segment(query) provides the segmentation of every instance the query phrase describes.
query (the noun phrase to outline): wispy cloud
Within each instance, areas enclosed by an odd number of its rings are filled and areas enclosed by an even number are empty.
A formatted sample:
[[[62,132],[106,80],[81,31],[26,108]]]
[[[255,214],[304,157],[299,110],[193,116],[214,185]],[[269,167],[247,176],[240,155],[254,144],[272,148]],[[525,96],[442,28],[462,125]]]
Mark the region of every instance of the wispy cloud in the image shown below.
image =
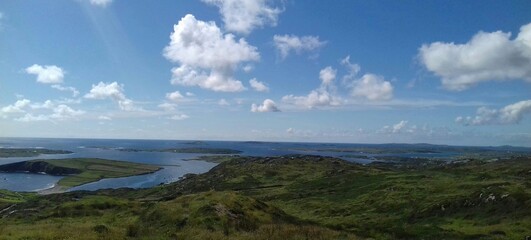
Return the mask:
[[[52,111],[51,113],[43,114],[26,113],[24,116],[15,119],[13,120],[23,122],[46,121],[61,121],[75,118],[82,115],[87,112],[80,110],[76,110],[64,104],[60,104],[56,105],[52,103],[52,102],[48,100],[45,105],[43,105],[45,109],[48,109]]]
[[[189,118],[189,116],[185,114],[176,114],[178,115],[174,115],[169,118],[169,119],[174,120],[184,120]]]
[[[379,76],[375,74],[369,73],[364,74],[361,78],[357,78],[357,74],[360,72],[361,68],[358,64],[354,64],[350,62],[350,55],[341,60],[341,64],[347,68],[348,73],[343,78],[343,82],[347,84],[351,89],[351,95],[356,98],[362,98],[366,99],[370,101],[381,101],[390,100],[393,96],[393,92],[394,88],[390,82],[385,80],[382,76]]]
[[[18,100],[13,104],[3,107],[1,110],[2,113],[18,113],[25,112],[25,110],[24,109],[30,105],[31,101],[27,99],[20,99],[22,100]]]
[[[127,111],[142,110],[135,106],[132,100],[127,98],[123,92],[123,85],[118,84],[117,82],[107,83],[100,82],[96,85],[92,84],[92,89],[84,97],[88,99],[97,99],[101,100],[106,99],[111,99],[118,103],[121,110]]]
[[[112,0],[90,0],[90,3],[93,5],[101,7],[105,7],[114,1]]]
[[[262,92],[267,92],[269,91],[269,87],[263,82],[259,81],[255,78],[254,78],[249,81],[249,82],[251,86],[255,91]]]
[[[274,35],[273,39],[275,47],[276,47],[282,59],[286,58],[291,52],[298,54],[305,52],[314,52],[326,44],[326,41],[320,41],[318,36],[303,36],[301,37],[293,35]]]
[[[400,133],[406,129],[408,122],[409,121],[403,120],[391,126],[387,125],[382,128],[381,131],[381,132],[386,133]],[[416,126],[408,130],[411,131],[412,129],[416,129]]]
[[[71,92],[73,97],[77,97],[78,96],[80,92],[75,88],[70,86],[63,86],[59,84],[55,84],[51,86],[53,88],[62,91],[67,91]]]
[[[221,15],[227,31],[236,32],[243,34],[249,34],[253,29],[268,25],[275,26],[278,20],[278,16],[282,11],[281,9],[273,6],[272,3],[275,1],[269,0],[201,0],[208,4],[217,6]]]
[[[512,104],[508,105],[500,109],[492,109],[485,107],[481,107],[477,109],[476,116],[471,117],[471,116],[464,117],[460,116],[456,118],[455,122],[465,125],[483,125],[506,124],[517,124],[523,119],[525,115],[531,113],[531,100],[525,100]]]
[[[174,91],[176,92],[167,93],[166,96],[167,99],[175,103],[177,103],[181,101],[185,98],[179,91]]]

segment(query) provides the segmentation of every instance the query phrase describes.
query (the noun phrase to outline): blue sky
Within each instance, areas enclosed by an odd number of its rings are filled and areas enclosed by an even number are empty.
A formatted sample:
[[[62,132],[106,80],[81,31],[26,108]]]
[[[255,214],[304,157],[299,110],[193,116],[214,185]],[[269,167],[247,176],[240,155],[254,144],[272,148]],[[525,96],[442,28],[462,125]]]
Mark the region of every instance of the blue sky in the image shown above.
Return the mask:
[[[401,142],[464,145],[531,145],[531,1],[390,1],[208,0],[173,1],[77,0],[29,1],[5,0],[0,2],[0,137],[55,137],[294,141],[373,143]]]

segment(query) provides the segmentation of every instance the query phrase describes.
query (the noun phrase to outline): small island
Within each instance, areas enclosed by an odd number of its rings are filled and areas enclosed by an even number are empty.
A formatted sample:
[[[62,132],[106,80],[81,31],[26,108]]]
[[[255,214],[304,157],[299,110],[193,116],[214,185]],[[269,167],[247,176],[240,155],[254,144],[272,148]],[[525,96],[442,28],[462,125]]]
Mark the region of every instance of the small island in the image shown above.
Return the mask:
[[[19,157],[34,157],[38,156],[42,154],[69,154],[74,153],[70,151],[60,150],[56,150],[37,148],[0,148],[0,158]]]
[[[59,176],[66,176],[57,183],[57,187],[59,191],[69,188],[100,180],[106,178],[112,178],[125,177],[152,173],[161,169],[160,167],[151,165],[128,162],[93,158],[72,158],[68,159],[33,160],[13,163],[4,165],[0,165],[0,172],[22,172],[41,173]]]
[[[160,152],[181,153],[189,153],[210,154],[237,154],[241,153],[241,151],[232,149],[218,148],[177,148],[155,149],[138,149],[125,148],[121,149],[117,149],[120,151],[127,152]]]
[[[203,155],[192,159],[186,159],[186,161],[196,160],[197,161],[203,161],[215,163],[220,163],[224,162],[229,161],[237,157],[239,157],[239,155]]]

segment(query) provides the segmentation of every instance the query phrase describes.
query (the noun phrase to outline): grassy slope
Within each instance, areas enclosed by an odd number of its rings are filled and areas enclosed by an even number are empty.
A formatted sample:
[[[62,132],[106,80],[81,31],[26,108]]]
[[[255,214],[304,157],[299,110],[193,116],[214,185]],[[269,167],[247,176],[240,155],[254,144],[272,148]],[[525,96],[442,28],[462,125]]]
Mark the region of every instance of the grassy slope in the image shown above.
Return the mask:
[[[108,195],[92,195],[85,192],[68,193],[42,196],[29,200],[15,208],[16,212],[0,214],[0,239],[159,239],[299,239],[357,239],[351,234],[333,230],[323,227],[298,221],[281,210],[258,200],[232,192],[206,192],[186,195],[167,201],[139,201],[135,199],[124,198],[115,192]]]
[[[344,230],[368,237],[389,238],[410,238],[419,236],[457,238],[495,237],[501,235],[511,238],[518,239],[531,232],[531,202],[530,179],[531,163],[529,158],[525,158],[491,163],[475,162],[457,165],[436,166],[414,169],[377,168],[349,164],[342,161],[325,158],[291,159],[258,159],[252,162],[242,157],[240,160],[223,163],[208,173],[191,178],[162,189],[152,189],[151,196],[159,194],[169,196],[213,189],[217,191],[233,190],[271,204],[296,217],[336,229]]]
[[[0,239],[15,239],[39,236],[43,239],[63,238],[81,233],[84,239],[158,239],[176,238],[197,239],[355,239],[354,235],[384,239],[408,239],[415,238],[438,239],[496,239],[501,238],[522,239],[531,232],[531,159],[524,158],[488,163],[474,161],[469,163],[418,168],[405,168],[361,166],[330,158],[318,157],[286,157],[282,158],[240,158],[222,163],[207,173],[185,179],[176,183],[145,190],[102,190],[97,193],[77,192],[31,198],[17,205],[13,214],[0,214]]]
[[[35,195],[34,194],[28,193],[18,193],[0,189],[0,212],[4,209],[10,206],[15,204],[24,202],[28,199]]]

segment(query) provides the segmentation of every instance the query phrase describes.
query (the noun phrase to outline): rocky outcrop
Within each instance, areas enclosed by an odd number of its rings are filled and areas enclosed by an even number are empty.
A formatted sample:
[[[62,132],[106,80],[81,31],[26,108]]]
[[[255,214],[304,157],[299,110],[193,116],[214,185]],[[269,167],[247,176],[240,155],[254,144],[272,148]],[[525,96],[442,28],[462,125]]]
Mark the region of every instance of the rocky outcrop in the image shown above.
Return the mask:
[[[56,175],[60,176],[64,175],[77,174],[82,172],[78,169],[63,167],[56,166],[45,161],[36,161],[26,161],[13,163],[4,165],[0,165],[0,172],[21,172],[40,173],[44,173],[52,175]]]

